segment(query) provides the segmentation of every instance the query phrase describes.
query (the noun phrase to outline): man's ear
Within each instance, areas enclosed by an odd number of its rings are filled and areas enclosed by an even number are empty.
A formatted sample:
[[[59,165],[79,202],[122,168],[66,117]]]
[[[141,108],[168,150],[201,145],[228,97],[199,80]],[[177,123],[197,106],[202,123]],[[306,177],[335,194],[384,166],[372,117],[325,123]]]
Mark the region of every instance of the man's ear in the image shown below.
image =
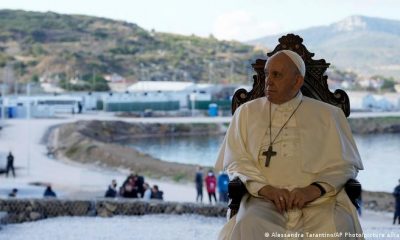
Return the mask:
[[[296,75],[295,83],[295,87],[298,89],[299,89],[303,86],[304,82],[304,77],[299,74]]]

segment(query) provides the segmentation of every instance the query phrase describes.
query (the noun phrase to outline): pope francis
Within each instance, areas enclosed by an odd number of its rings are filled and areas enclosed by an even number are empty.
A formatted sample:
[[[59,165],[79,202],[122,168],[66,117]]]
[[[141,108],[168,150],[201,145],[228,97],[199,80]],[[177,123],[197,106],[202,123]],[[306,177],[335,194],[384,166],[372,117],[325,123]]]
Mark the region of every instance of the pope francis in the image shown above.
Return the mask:
[[[362,170],[363,166],[346,118],[341,109],[329,104],[303,96],[300,89],[304,81],[305,65],[301,57],[295,52],[288,50],[282,50],[270,57],[265,66],[265,96],[241,105],[235,112],[219,152],[216,166],[216,170],[226,170],[231,178],[238,177],[245,185],[249,193],[242,198],[238,214],[228,221],[220,233],[219,239],[266,239],[270,237],[278,239],[363,239],[362,231],[355,208],[343,189],[346,181],[357,176],[358,170]]]

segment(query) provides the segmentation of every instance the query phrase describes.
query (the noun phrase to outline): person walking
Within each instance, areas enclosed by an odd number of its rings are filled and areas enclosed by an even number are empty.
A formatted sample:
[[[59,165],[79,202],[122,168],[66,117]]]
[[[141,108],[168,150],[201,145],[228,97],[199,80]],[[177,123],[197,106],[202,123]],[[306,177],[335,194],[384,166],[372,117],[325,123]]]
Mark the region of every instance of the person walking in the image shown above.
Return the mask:
[[[398,224],[400,224],[400,178],[399,181],[399,185],[396,186],[394,190],[393,195],[395,198],[395,209],[393,223],[394,225],[396,221],[398,218]]]
[[[7,178],[10,170],[11,170],[14,178],[16,177],[15,173],[14,162],[14,157],[11,151],[10,151],[8,156],[7,157],[6,175]]]

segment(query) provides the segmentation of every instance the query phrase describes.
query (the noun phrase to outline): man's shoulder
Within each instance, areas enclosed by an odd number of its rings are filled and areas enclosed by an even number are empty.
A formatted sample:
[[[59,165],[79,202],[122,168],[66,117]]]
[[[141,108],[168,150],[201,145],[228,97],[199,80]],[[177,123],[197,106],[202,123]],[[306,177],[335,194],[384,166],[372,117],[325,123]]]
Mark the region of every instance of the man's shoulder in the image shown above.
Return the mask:
[[[333,105],[316,99],[304,96],[303,97],[303,102],[307,105],[311,107],[311,109],[318,111],[329,112],[334,113],[341,109]]]
[[[240,115],[244,114],[244,113],[253,115],[256,113],[260,112],[260,108],[261,110],[265,104],[266,100],[266,98],[265,97],[261,97],[244,103],[237,108],[235,112],[235,115],[239,114]]]
[[[248,108],[249,110],[258,109],[263,105],[266,103],[266,99],[265,97],[262,97],[255,99],[247,102],[242,105],[244,107]]]

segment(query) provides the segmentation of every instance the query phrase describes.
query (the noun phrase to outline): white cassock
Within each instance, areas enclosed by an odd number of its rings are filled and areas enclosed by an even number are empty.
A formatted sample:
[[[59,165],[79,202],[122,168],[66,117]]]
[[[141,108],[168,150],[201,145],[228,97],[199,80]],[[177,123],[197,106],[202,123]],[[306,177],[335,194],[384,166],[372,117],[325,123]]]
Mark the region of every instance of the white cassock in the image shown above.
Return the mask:
[[[265,167],[266,158],[263,154],[268,148],[270,142],[269,131],[269,108],[270,104],[266,97],[260,98],[244,104],[237,109],[233,117],[219,152],[216,166],[217,170],[226,170],[231,178],[238,176],[250,192],[242,200],[238,214],[227,222],[220,234],[219,239],[266,239],[266,234],[274,234],[281,239],[287,236],[296,237],[295,233],[303,233],[303,239],[364,239],[353,237],[362,234],[356,210],[344,190],[344,184],[348,179],[356,177],[358,172],[363,166],[348,123],[341,109],[326,103],[306,97],[299,93],[295,98],[281,105],[272,104],[272,140],[301,101],[301,105],[278,136],[273,145],[273,150],[278,153],[271,158],[269,167]],[[272,202],[265,201],[258,195],[258,191],[265,185],[291,190],[309,185],[314,182],[319,182],[327,191],[325,195],[309,203],[302,210],[296,209],[290,210],[282,215],[276,209]]]

